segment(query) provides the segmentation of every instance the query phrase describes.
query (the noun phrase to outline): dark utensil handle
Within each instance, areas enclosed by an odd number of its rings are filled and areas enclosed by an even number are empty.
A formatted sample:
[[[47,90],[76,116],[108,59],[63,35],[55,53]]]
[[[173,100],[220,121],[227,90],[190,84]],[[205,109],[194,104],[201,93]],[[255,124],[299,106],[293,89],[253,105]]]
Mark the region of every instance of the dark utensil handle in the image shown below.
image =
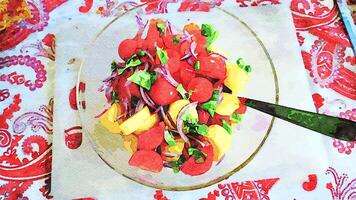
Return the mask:
[[[311,112],[301,110],[283,106],[274,104],[251,99],[246,98],[246,106],[250,107],[263,112],[292,123],[306,128],[337,139],[348,141],[356,141],[356,123],[352,121],[344,119]]]

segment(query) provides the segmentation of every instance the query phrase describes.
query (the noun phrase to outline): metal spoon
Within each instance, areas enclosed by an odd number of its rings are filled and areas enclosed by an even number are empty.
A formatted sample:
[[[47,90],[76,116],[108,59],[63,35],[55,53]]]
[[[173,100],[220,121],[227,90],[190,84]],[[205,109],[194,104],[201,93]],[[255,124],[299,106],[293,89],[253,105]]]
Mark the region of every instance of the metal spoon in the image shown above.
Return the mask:
[[[337,139],[348,141],[356,141],[356,122],[355,122],[341,118],[311,112],[269,103],[251,99],[246,98],[245,105],[247,106],[263,112],[292,123],[303,127]]]

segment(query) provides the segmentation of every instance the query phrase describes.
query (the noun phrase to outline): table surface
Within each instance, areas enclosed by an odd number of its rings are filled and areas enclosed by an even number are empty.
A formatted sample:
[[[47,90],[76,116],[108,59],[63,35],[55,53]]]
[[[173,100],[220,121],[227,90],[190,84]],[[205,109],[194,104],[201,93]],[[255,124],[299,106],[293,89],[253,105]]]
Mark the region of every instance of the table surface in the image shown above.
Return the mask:
[[[53,85],[55,50],[55,38],[53,33],[56,23],[60,22],[60,16],[69,18],[75,15],[86,15],[90,13],[96,13],[104,18],[113,15],[113,8],[124,1],[96,0],[73,1],[61,0],[26,0],[31,11],[31,18],[25,21],[15,23],[0,33],[0,184],[0,199],[49,199],[54,197],[50,194],[51,188],[51,177],[53,110]],[[308,77],[311,90],[315,106],[317,112],[336,116],[356,121],[356,109],[355,105],[356,95],[356,76],[355,69],[356,59],[337,7],[333,1],[291,0],[290,5],[303,60]],[[356,170],[342,168],[340,164],[325,169],[325,174],[305,174],[305,181],[295,187],[302,187],[304,193],[312,192],[317,186],[318,180],[326,180],[327,184],[319,186],[333,199],[354,199],[356,178],[352,176]],[[237,186],[239,190],[257,199],[268,199],[268,192],[278,180],[278,176],[262,180],[249,180]],[[329,151],[337,152],[337,162],[350,159],[355,159],[355,148],[356,142],[346,142],[329,138],[328,145]],[[210,1],[199,0],[193,1],[184,0],[184,10],[205,10],[213,6],[220,6],[224,0]],[[77,149],[81,143],[80,123],[66,129],[66,138],[70,149]],[[236,7],[260,6],[280,3],[280,0],[236,0]],[[165,11],[165,7],[175,0],[159,0],[149,6],[145,6],[146,12],[160,13]],[[220,195],[226,197],[223,192],[224,188],[220,186],[203,197],[209,199],[215,199]],[[74,86],[68,93],[71,108],[76,108]],[[151,198],[156,199],[168,199],[162,191],[156,191]],[[233,199],[246,199],[246,196],[234,193]],[[23,99],[29,94],[33,94],[33,99]],[[141,0],[141,2],[151,2],[154,0]],[[138,3],[130,1],[127,5]],[[88,200],[96,197],[87,197]],[[267,195],[261,196],[261,192]],[[209,4],[205,2],[214,2]]]

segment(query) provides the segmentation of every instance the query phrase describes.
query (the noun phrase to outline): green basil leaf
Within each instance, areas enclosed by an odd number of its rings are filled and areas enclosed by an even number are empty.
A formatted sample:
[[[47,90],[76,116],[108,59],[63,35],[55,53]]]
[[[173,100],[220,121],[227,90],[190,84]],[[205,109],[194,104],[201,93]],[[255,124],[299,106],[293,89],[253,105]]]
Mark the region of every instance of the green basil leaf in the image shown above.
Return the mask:
[[[112,102],[115,103],[119,103],[120,101],[118,98],[118,96],[116,92],[114,90],[111,94]]]
[[[126,69],[133,67],[139,66],[142,62],[136,57],[139,57],[135,54],[131,56],[126,62],[126,63],[125,67],[119,69],[118,72],[119,75],[123,73]]]
[[[173,146],[177,145],[177,144],[172,134],[167,130],[165,130],[164,133],[164,138],[166,142],[169,146]]]
[[[160,35],[163,35],[165,33],[166,27],[165,23],[157,23],[157,26],[156,24],[158,31],[159,29]]]
[[[111,64],[111,70],[113,73],[116,69],[117,71],[117,66],[114,60]]]
[[[203,103],[201,107],[204,111],[205,110],[213,117],[216,110],[217,103],[219,98],[219,92],[218,90],[214,90],[213,94],[211,98],[208,102]]]
[[[180,40],[181,39],[177,37],[173,37],[173,43],[175,44],[179,44]]]
[[[239,67],[244,70],[244,71],[248,73],[252,71],[252,69],[250,65],[246,65],[242,58],[238,58],[240,59],[237,59],[236,63],[238,67]]]
[[[230,118],[231,121],[235,123],[239,123],[242,119],[241,115],[237,114],[239,113],[234,112],[233,113]]]
[[[198,149],[190,147],[189,149],[188,147],[188,154],[193,156],[194,159],[196,163],[203,163],[205,160],[207,156],[207,154]]]
[[[230,125],[224,120],[222,120],[222,127],[230,134],[232,134],[232,129]]]
[[[166,51],[158,47],[157,47],[156,51],[156,55],[158,56],[161,63],[165,65],[166,64],[168,63],[168,55]]]
[[[202,24],[201,29],[201,34],[206,37],[207,37],[206,43],[206,47],[209,49],[211,44],[215,41],[218,36],[218,33],[212,25],[208,24]]]
[[[187,96],[187,91],[183,88],[182,84],[178,84],[178,85],[176,89],[180,94],[183,98],[184,99],[189,99],[190,96]]]
[[[151,85],[152,85],[156,78],[156,74],[153,74],[149,72],[141,70],[140,70],[136,72],[129,77],[128,80],[148,90],[150,90]]]
[[[208,126],[204,124],[202,124],[198,126],[197,133],[201,135],[206,135],[208,131]]]
[[[199,70],[200,68],[200,61],[199,60],[195,62],[194,67],[195,70]]]

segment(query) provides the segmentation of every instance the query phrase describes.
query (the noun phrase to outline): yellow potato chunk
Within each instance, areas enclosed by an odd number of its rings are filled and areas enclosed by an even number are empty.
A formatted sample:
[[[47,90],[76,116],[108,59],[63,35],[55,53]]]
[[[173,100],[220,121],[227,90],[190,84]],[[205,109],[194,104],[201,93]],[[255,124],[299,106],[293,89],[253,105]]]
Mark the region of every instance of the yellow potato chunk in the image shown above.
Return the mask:
[[[135,135],[131,134],[130,135],[126,135],[122,136],[123,138],[123,144],[126,149],[131,153],[133,153],[137,151],[137,137]]]
[[[172,146],[167,145],[165,149],[165,152],[168,152],[180,155],[182,154],[184,146],[184,141],[182,139],[178,139],[177,141],[176,139],[176,145]],[[178,157],[166,157],[166,161],[177,161],[179,159],[179,155]]]
[[[157,114],[154,114],[150,116],[147,120],[142,123],[141,122],[141,126],[135,131],[135,134],[140,134],[152,128],[159,120],[159,118]]]
[[[240,103],[238,98],[234,95],[227,93],[222,93],[223,99],[221,103],[217,105],[216,109],[216,113],[217,113],[221,115],[231,115],[235,110],[239,108],[239,103]]]
[[[147,106],[144,107],[144,108],[127,119],[122,123],[121,123],[119,127],[123,135],[128,135],[134,132],[142,126],[142,122],[146,121],[151,115],[151,114]]]
[[[221,158],[230,147],[232,139],[232,135],[227,132],[224,128],[218,125],[213,125],[209,126],[208,132],[205,136],[208,140],[213,146],[214,156],[214,161],[219,161]]]
[[[190,103],[189,100],[187,100],[181,99],[176,101],[171,104],[170,105],[168,111],[168,112],[172,118],[175,123],[177,119],[177,117],[181,109],[185,106]]]
[[[245,85],[248,80],[248,75],[246,71],[237,66],[237,64],[228,63],[226,66],[227,71],[227,75],[225,80],[224,81],[224,85],[228,87],[232,92],[233,95],[236,95],[242,91],[245,86]]]
[[[120,127],[119,126],[119,122],[115,120],[120,113],[121,115],[121,109],[118,103],[113,103],[109,109],[102,115],[99,117],[99,121],[109,132],[114,133],[120,133],[121,131]]]

